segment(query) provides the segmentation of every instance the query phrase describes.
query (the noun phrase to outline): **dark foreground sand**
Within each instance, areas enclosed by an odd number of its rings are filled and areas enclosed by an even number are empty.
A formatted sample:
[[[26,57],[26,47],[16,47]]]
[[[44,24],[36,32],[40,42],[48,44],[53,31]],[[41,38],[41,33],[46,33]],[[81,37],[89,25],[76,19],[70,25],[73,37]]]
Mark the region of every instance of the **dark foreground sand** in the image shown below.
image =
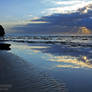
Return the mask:
[[[30,64],[27,62],[23,60],[19,57],[13,54],[6,51],[0,51],[0,92],[67,92],[67,88],[66,90],[64,83],[60,83],[58,82],[47,73],[46,72],[42,72],[40,71],[31,64]]]

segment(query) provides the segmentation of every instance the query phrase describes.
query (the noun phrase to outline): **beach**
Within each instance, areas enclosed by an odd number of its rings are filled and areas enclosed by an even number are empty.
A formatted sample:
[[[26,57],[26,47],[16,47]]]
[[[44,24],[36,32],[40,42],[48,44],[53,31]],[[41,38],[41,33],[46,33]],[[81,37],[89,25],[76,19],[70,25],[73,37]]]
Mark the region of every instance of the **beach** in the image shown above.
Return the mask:
[[[91,41],[87,37],[88,41],[86,41],[84,40],[85,37],[81,39],[83,39],[83,40],[78,39],[75,41],[76,40],[71,40],[72,42],[67,41],[67,37],[66,39],[63,43],[61,39],[61,42],[52,43],[44,41],[45,42],[37,42],[37,39],[35,42],[31,42],[31,38],[30,40],[29,38],[27,42],[25,38],[23,42],[19,37],[17,40],[17,38],[11,41],[7,41],[5,42],[11,44],[11,50],[0,50],[0,90],[3,91],[5,90],[9,92],[53,92],[90,92],[91,88],[92,82],[90,81],[92,77],[92,53]]]
[[[0,0],[0,12],[1,10],[0,17],[0,92],[92,92],[92,0]]]

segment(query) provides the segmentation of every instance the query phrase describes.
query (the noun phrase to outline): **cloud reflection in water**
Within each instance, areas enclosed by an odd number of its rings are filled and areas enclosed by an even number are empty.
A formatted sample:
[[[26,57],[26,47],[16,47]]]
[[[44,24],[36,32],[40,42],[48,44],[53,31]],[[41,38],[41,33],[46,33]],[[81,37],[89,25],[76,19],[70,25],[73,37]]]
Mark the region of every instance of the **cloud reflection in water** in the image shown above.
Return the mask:
[[[48,61],[58,62],[60,64],[55,66],[57,67],[55,68],[92,68],[92,64],[90,64],[90,63],[86,56],[79,57],[65,56],[58,56],[48,55],[49,57]]]
[[[92,68],[91,60],[92,62],[92,60],[90,51],[86,50],[82,48],[81,47],[79,51],[79,48],[75,48],[67,47],[69,48],[65,47],[63,49],[63,46],[59,44],[56,45],[56,44],[49,45],[45,44],[39,44],[41,45],[35,44],[31,44],[30,46],[26,45],[22,46],[20,45],[19,44],[17,48],[21,48],[23,51],[25,48],[25,53],[27,50],[27,55],[29,52],[29,55],[36,55],[38,56],[38,60],[41,60],[39,61],[40,63],[42,58],[42,62],[43,62],[49,65],[50,64],[51,64],[51,67],[54,68],[84,68],[82,69],[86,68],[84,69]],[[52,63],[48,63],[49,62],[50,62]],[[16,47],[15,45],[14,47]]]

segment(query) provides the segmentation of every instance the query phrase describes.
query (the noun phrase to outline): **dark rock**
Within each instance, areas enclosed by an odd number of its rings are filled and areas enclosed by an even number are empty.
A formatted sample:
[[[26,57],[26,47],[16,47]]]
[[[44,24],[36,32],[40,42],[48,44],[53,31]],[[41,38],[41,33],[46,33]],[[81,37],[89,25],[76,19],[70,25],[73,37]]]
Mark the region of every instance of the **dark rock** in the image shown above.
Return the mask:
[[[4,27],[3,29],[2,25],[0,25],[0,36],[4,36],[5,34]]]
[[[3,40],[0,40],[0,50],[10,50],[10,48],[11,44],[4,43],[4,42],[4,38],[2,37],[4,37],[5,33],[4,28],[3,29],[2,25],[0,25],[0,38],[3,38],[3,39]]]
[[[11,44],[4,43],[0,43],[0,50],[10,50],[10,48]]]

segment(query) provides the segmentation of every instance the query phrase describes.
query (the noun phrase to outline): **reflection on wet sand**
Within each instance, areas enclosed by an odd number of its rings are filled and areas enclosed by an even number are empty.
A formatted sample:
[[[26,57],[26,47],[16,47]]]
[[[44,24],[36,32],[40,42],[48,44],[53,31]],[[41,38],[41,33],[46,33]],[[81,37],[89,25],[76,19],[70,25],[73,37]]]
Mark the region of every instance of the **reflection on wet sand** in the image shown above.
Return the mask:
[[[80,67],[72,65],[57,65],[56,68],[80,68]]]
[[[45,53],[42,55],[44,56],[40,56],[45,60],[50,61],[57,62],[56,66],[54,67],[58,68],[57,67],[61,68],[59,67],[64,68],[92,68],[91,59],[91,57],[88,57],[91,55],[89,51],[84,52],[84,50],[82,50],[82,51],[77,48],[68,48],[70,47],[66,48],[61,47],[61,45],[55,45],[54,44],[52,45],[47,46],[49,45],[46,46],[46,44],[44,45],[45,44],[41,44],[41,46],[38,46],[37,44],[32,44],[32,46],[26,46],[28,45],[22,46],[21,45],[16,48],[26,49],[30,49],[32,52],[40,54],[39,52]],[[87,53],[88,56],[87,57],[85,53]]]
[[[47,46],[30,46],[30,47],[34,53],[41,52],[46,54],[41,58],[47,59],[49,61],[53,61],[54,63],[57,62],[58,64],[57,66],[57,63],[55,67],[58,68],[56,67],[61,68],[59,67],[64,68],[92,68],[91,59],[89,56],[89,55],[91,55],[89,51],[87,52],[88,54],[87,53],[88,56],[86,56],[84,52],[83,54],[84,51],[79,51],[79,49],[73,48],[75,49],[71,48],[69,49],[68,47],[66,52],[66,48],[61,48],[61,47],[57,49],[57,48],[56,48],[52,45],[50,46],[45,47]],[[69,51],[71,55],[68,55]],[[52,54],[52,50],[53,48],[53,52]],[[58,47],[58,45],[56,46]],[[55,53],[56,51],[56,55]],[[78,54],[75,54],[76,53]]]
[[[62,62],[58,64],[61,64],[56,66],[56,67],[60,67],[65,68],[63,67],[68,68],[92,68],[92,64],[89,63],[89,61],[86,56],[78,57],[79,58],[68,56],[58,56],[48,55],[50,56],[48,60],[51,61],[58,62]]]
[[[26,46],[28,45],[22,46],[21,45],[16,48],[27,49],[29,49],[33,52],[37,54],[37,53],[40,54],[39,52],[44,53],[43,56],[40,57],[43,58],[45,60],[49,61],[53,61],[53,63],[57,63],[56,66],[53,67],[60,68],[60,67],[63,68],[92,68],[91,60],[91,56],[90,51],[87,51],[85,52],[85,50],[79,50],[79,48],[70,48],[72,47],[68,48],[70,47],[63,48],[63,45],[61,48],[61,45],[56,45],[52,44],[54,45],[49,45],[49,46],[45,44],[41,44],[41,46],[39,46],[36,44],[32,44],[32,46]],[[87,53],[87,57],[86,54],[84,54]]]

